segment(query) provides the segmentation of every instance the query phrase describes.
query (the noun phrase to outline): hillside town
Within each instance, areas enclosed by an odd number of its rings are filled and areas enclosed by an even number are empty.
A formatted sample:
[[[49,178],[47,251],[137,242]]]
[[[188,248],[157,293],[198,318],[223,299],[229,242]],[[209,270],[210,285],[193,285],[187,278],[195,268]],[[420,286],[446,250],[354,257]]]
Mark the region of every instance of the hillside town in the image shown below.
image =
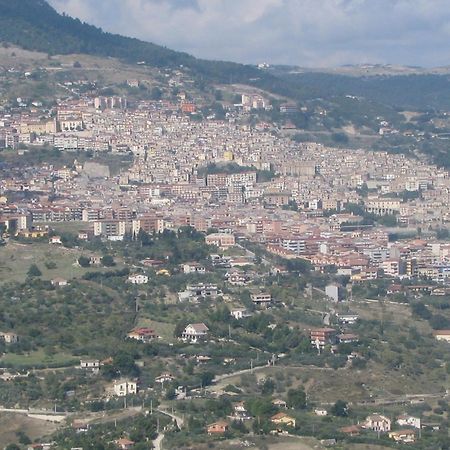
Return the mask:
[[[85,221],[85,228],[79,237],[83,239],[99,236],[112,240],[122,240],[126,235],[137,236],[140,230],[150,233],[190,226],[202,232],[214,229],[218,246],[226,248],[242,237],[262,246],[269,252],[284,258],[304,258],[321,272],[332,266],[355,282],[374,279],[381,273],[394,279],[422,278],[432,280],[443,293],[450,275],[449,243],[438,239],[439,233],[450,220],[450,180],[448,172],[421,160],[384,152],[338,149],[311,143],[300,144],[278,136],[265,123],[252,127],[239,123],[239,107],[229,111],[227,121],[208,120],[197,122],[189,118],[184,101],[177,105],[166,102],[141,101],[135,109],[127,109],[125,98],[97,98],[62,102],[43,119],[44,111],[35,108],[28,112],[1,116],[0,138],[6,148],[19,149],[20,144],[26,144],[29,152],[45,144],[67,151],[83,150],[96,153],[133,154],[133,164],[112,176],[106,166],[79,163],[75,157],[71,166],[40,165],[29,167],[1,166],[0,195],[0,221],[6,230],[26,237],[43,236],[47,231],[39,223]],[[411,238],[405,238],[412,229]]]
[[[430,2],[299,1],[0,0],[0,450],[345,450],[450,450],[450,67],[448,63],[448,12]]]
[[[20,449],[164,449],[300,448],[335,449],[388,448],[402,444],[414,449],[445,448],[448,437],[450,250],[450,180],[448,170],[416,150],[406,154],[387,146],[379,150],[297,139],[299,113],[326,120],[329,112],[322,106],[308,106],[243,86],[232,92],[215,92],[216,104],[193,88],[194,80],[183,70],[154,70],[168,85],[154,93],[147,81],[131,78],[108,94],[100,83],[77,79],[58,84],[68,94],[48,104],[21,96],[3,104],[0,114],[0,444],[2,440],[2,412],[31,422],[15,432]],[[377,116],[373,132],[383,137],[401,134],[386,118]],[[6,77],[32,77],[13,70]]]

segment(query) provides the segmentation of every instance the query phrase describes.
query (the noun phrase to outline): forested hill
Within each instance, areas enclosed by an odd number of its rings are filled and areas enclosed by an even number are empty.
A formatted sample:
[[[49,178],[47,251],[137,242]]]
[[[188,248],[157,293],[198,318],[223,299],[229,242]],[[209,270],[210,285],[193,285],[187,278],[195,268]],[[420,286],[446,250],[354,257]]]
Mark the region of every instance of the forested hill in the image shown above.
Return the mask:
[[[135,39],[104,32],[101,29],[65,15],[60,15],[45,0],[0,0],[0,40],[16,45],[28,50],[40,51],[51,54],[67,54],[80,53],[93,55],[114,57],[134,63],[144,61],[150,65],[158,67],[173,67],[181,65],[189,68],[196,74],[212,81],[223,82],[247,82],[252,79],[262,77],[273,78],[260,72],[256,67],[229,62],[200,60],[188,54],[171,50],[161,46]]]
[[[194,76],[207,82],[218,83],[237,83],[250,84],[274,93],[283,95],[299,102],[314,98],[331,99],[348,95],[360,96],[368,100],[396,108],[417,108],[421,109],[434,108],[447,110],[450,103],[450,76],[414,75],[356,77],[314,72],[292,75],[282,71],[263,71],[254,66],[222,61],[213,61],[198,59],[188,54],[136,39],[105,32],[98,28],[68,16],[60,14],[44,0],[0,0],[0,41],[16,45],[25,49],[39,51],[53,55],[58,54],[86,54],[104,57],[114,57],[133,64],[143,61],[149,65],[162,68],[173,68],[181,65],[192,70]]]

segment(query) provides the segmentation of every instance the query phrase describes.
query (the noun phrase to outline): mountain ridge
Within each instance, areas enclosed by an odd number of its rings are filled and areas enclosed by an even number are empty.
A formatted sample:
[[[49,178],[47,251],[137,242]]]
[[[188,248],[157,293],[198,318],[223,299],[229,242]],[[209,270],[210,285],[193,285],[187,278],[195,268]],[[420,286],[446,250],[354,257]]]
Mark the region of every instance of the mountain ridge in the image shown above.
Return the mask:
[[[254,67],[233,62],[219,61],[210,61],[196,58],[186,53],[175,51],[159,45],[132,38],[106,32],[99,28],[64,14],[59,14],[46,0],[0,0],[0,41],[16,45],[28,50],[45,52],[51,55],[60,54],[72,54],[81,53],[105,57],[115,57],[131,63],[142,61],[149,65],[157,67],[169,67],[184,66],[200,77],[205,77],[217,82],[249,82],[253,79],[260,78],[273,78]]]

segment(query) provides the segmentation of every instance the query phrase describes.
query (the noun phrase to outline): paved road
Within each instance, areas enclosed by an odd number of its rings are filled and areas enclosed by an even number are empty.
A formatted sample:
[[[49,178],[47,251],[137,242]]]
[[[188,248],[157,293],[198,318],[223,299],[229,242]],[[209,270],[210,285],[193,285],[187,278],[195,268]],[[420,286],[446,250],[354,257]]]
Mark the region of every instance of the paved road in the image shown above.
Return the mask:
[[[262,366],[256,366],[252,368],[245,369],[239,370],[234,372],[221,375],[217,375],[212,381],[216,383],[225,379],[231,378],[238,375],[249,373],[253,373],[254,371],[258,371],[264,368],[270,367],[270,366],[266,364]]]
[[[165,436],[164,433],[159,433],[157,438],[153,441],[153,446],[155,450],[162,450],[162,442]]]
[[[282,370],[283,369],[293,368],[300,369],[300,368],[305,369],[312,369],[320,371],[334,371],[335,369],[328,367],[319,367],[311,365],[287,366],[281,366],[264,364],[264,365],[255,366],[253,369],[249,368],[248,369],[244,369],[230,373],[225,374],[216,376],[212,381],[216,383],[224,380],[230,378],[243,374],[250,373],[264,369],[272,367],[277,367]],[[338,370],[343,370],[343,368],[339,368]]]
[[[183,418],[163,409],[156,409],[156,411],[171,418],[172,419],[176,421],[177,427],[181,429],[184,424],[184,420]],[[162,443],[165,437],[164,433],[159,433],[158,437],[153,441],[153,443],[155,450],[163,450]]]
[[[17,414],[21,414],[33,418],[41,420],[60,423],[65,421],[71,414],[64,412],[58,412],[56,413],[50,410],[26,409],[4,408],[0,408],[0,413],[3,412]]]

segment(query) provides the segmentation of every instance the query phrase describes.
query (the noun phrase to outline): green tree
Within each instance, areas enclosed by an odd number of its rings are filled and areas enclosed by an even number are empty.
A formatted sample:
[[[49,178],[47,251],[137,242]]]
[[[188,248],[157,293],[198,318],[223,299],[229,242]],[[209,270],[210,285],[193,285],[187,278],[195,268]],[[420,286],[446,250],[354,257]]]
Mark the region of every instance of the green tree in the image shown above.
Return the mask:
[[[180,320],[176,325],[174,331],[174,337],[179,338],[177,337],[181,337],[182,334],[187,325],[187,324],[186,320]]]
[[[22,431],[17,431],[16,434],[19,440],[19,443],[23,445],[27,445],[31,444],[31,441],[29,437]]]
[[[56,269],[57,267],[56,263],[53,261],[46,261],[45,264],[46,268],[50,270]]]
[[[42,274],[41,270],[40,270],[36,264],[32,264],[29,268],[27,275],[30,277],[40,277]]]
[[[214,378],[214,373],[213,373],[209,371],[205,371],[200,374],[201,385],[204,387],[210,385],[212,382]]]
[[[346,402],[342,400],[337,400],[335,404],[333,405],[331,409],[331,413],[335,416],[340,417],[347,417],[348,415],[348,407],[347,402]]]
[[[115,266],[114,258],[110,255],[106,255],[102,257],[101,260],[102,265],[106,267],[110,267]]]
[[[86,268],[90,266],[90,259],[88,257],[84,256],[80,256],[78,259],[78,263],[81,267]]]
[[[13,444],[8,444],[5,448],[5,450],[21,450],[19,446],[16,444],[15,444],[11,443]]]
[[[411,305],[411,307],[413,315],[421,318],[425,320],[429,320],[430,319],[432,315],[430,311],[425,304],[421,303],[415,303]]]
[[[272,395],[274,391],[275,387],[275,383],[271,378],[267,378],[264,382],[261,387],[261,391],[262,395]]]
[[[151,91],[151,99],[154,100],[160,100],[162,97],[162,93],[161,89],[157,87],[153,87]]]
[[[251,399],[247,401],[246,406],[251,415],[255,417],[260,417],[272,415],[276,410],[275,406],[272,403],[270,398],[257,397]]]
[[[299,409],[304,409],[306,406],[306,394],[304,390],[300,388],[301,389],[290,389],[287,394],[287,404],[290,408]]]

